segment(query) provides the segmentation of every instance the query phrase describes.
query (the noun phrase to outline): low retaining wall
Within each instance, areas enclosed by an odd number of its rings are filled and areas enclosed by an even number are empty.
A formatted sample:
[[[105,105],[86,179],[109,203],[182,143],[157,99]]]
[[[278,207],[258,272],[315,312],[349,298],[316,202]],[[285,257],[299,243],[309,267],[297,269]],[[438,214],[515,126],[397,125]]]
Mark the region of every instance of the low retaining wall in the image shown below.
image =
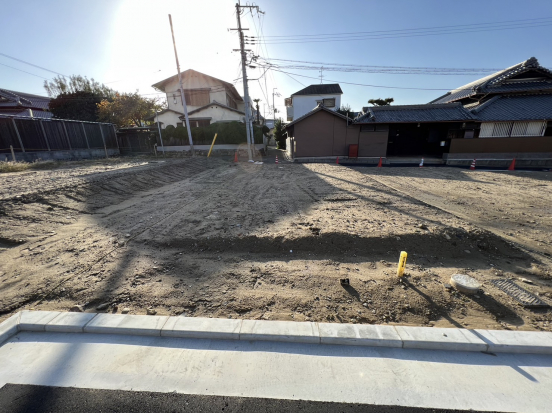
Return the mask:
[[[247,144],[222,144],[220,145],[215,145],[213,148],[212,155],[217,156],[234,155],[236,151],[247,151]],[[190,145],[185,146],[157,146],[157,150],[160,152],[190,152]],[[194,145],[194,151],[199,155],[207,154],[209,151],[211,145]],[[255,144],[254,147],[256,151],[265,151],[265,144]]]
[[[552,153],[462,153],[458,154],[446,154],[446,164],[452,166],[469,166],[475,158],[478,166],[499,167],[508,167],[514,158],[516,159],[516,167],[529,168],[548,168],[552,167]]]
[[[31,162],[42,160],[73,160],[97,158],[105,158],[107,152],[103,149],[79,149],[77,150],[51,151],[27,152],[16,152],[15,155],[16,161]],[[108,156],[120,155],[119,149],[107,149]],[[12,161],[12,157],[11,153],[5,153],[2,160]]]

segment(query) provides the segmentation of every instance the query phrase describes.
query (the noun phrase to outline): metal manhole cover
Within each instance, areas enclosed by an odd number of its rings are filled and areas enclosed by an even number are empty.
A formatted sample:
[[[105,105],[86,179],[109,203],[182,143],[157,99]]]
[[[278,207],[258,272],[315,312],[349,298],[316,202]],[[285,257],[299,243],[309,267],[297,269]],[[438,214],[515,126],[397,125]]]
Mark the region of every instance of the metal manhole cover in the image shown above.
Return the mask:
[[[512,281],[507,279],[496,279],[491,281],[492,285],[493,284],[510,296],[512,297],[521,303],[526,307],[548,307],[550,306],[535,295],[524,289]]]

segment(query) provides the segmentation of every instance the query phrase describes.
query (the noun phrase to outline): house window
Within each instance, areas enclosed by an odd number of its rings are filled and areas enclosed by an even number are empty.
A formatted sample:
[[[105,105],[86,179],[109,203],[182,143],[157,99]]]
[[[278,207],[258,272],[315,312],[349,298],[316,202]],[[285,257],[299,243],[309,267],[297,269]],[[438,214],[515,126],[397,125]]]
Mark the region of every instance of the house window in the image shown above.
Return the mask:
[[[286,107],[290,107],[293,106],[292,103],[292,98],[285,98],[285,105]]]
[[[227,93],[226,96],[226,104],[229,108],[230,107],[234,109],[237,109],[237,104],[235,100]]]
[[[332,99],[323,99],[323,106],[326,107],[331,108],[335,107],[335,98],[330,98]]]
[[[177,122],[176,125],[176,127],[183,127],[183,122]]]
[[[546,126],[546,122],[541,121],[525,122],[519,121],[521,122],[490,122],[482,123],[479,136],[480,138],[503,137],[512,137],[535,136],[543,136]]]
[[[287,116],[287,121],[289,122],[293,121],[293,116]]]
[[[187,105],[192,106],[204,106],[210,104],[209,89],[188,89],[184,91],[185,99]]]
[[[208,119],[200,119],[198,120],[189,120],[190,126],[190,128],[194,128],[208,126],[210,125],[210,120]]]

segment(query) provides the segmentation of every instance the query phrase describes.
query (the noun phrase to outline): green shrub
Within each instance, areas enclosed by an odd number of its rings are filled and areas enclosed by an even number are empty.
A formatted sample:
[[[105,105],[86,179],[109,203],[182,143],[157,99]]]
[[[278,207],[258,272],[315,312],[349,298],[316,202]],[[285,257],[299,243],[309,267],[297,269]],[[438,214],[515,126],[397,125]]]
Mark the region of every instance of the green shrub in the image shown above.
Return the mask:
[[[236,122],[223,122],[215,123],[205,127],[193,128],[191,130],[194,145],[210,145],[216,132],[217,136],[216,144],[241,144],[247,142],[245,123]],[[182,126],[174,127],[169,124],[162,132],[164,144],[168,146],[188,145],[188,138],[187,129]],[[254,132],[254,143],[263,143],[263,128],[257,126],[253,126]]]

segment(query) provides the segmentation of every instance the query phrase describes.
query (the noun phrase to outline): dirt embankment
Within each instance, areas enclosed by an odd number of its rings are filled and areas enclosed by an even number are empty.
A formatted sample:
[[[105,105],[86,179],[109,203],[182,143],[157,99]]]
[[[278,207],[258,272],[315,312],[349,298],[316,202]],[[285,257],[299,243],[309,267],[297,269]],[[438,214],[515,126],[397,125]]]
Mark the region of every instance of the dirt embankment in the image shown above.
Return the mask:
[[[541,224],[523,223],[523,236],[543,244],[532,249],[523,244],[521,249],[497,228],[495,215],[506,206],[493,198],[499,193],[511,203],[527,202],[527,194],[518,196],[516,191],[551,182],[545,175],[508,176],[481,171],[467,177],[461,169],[400,168],[401,173],[330,165],[234,164],[211,159],[183,159],[99,173],[95,172],[59,179],[64,183],[51,188],[51,177],[42,171],[19,178],[27,190],[5,196],[0,209],[0,248],[0,310],[4,315],[22,308],[66,310],[76,304],[86,305],[87,311],[95,311],[98,304],[109,303],[108,311],[144,314],[149,307],[161,314],[185,314],[190,316],[454,326],[551,330],[551,312],[524,309],[489,282],[496,278],[525,278],[534,283],[523,286],[552,303],[552,284],[547,256],[547,238],[528,229],[545,232],[548,218],[540,207],[550,203],[550,192],[535,190],[533,208],[516,203],[509,216]],[[470,297],[447,290],[444,285],[455,272],[469,273],[483,283],[483,293]],[[398,283],[395,273],[400,250],[409,252],[406,282]],[[461,194],[471,195],[478,190],[482,196],[473,195],[474,211]],[[463,200],[465,210],[442,211]],[[352,286],[343,288],[338,279],[349,278]]]

